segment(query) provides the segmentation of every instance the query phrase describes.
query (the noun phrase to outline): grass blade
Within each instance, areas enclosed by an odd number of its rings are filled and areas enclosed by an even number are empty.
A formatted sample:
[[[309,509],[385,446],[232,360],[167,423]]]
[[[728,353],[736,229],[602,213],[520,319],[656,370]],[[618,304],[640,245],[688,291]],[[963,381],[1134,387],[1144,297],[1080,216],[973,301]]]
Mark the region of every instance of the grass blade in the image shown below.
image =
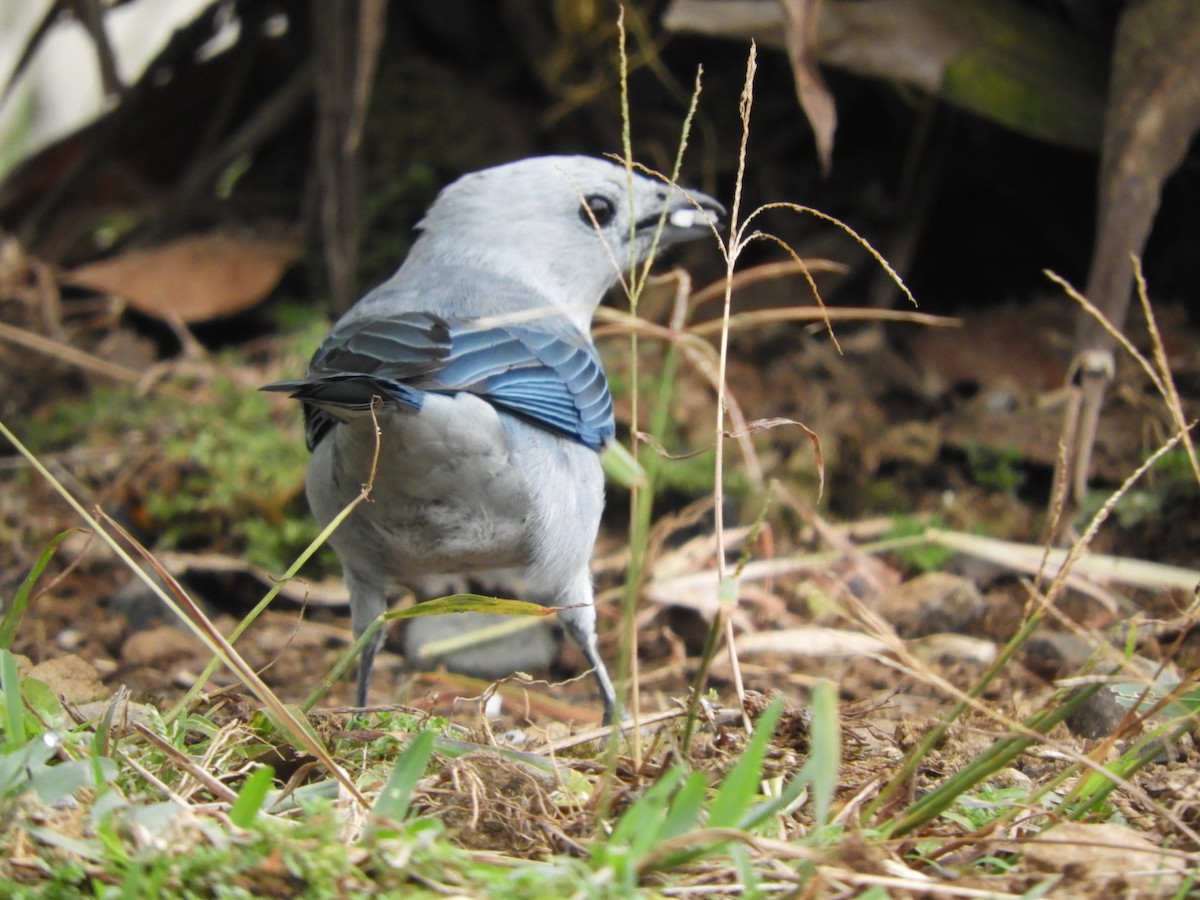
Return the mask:
[[[695,827],[699,822],[701,812],[708,788],[707,780],[703,772],[696,771],[689,776],[675,796],[660,830],[659,837],[663,840],[668,840],[683,834]]]
[[[627,846],[631,855],[636,859],[658,841],[666,819],[666,814],[671,796],[679,782],[683,779],[686,770],[680,765],[670,769],[621,815],[608,843],[615,847]]]
[[[401,755],[393,769],[386,784],[376,799],[373,810],[376,815],[399,823],[406,817],[414,788],[424,773],[433,751],[436,736],[430,731],[424,731],[417,734],[409,746]]]
[[[9,649],[22,620],[30,599],[34,586],[55,554],[60,544],[78,529],[67,529],[54,537],[47,545],[27,576],[20,585],[11,604],[0,621],[0,649]]]
[[[10,751],[25,744],[24,710],[16,659],[8,649],[0,649],[0,689],[3,695],[5,722],[4,748]]]
[[[1093,684],[1084,687],[1073,696],[1057,705],[1053,702],[1022,722],[1024,735],[999,739],[964,768],[910,806],[903,816],[887,824],[883,830],[891,837],[898,837],[909,833],[949,809],[961,795],[1008,765],[1036,741],[1035,735],[1044,735],[1100,689],[1101,685]]]
[[[762,766],[768,744],[783,710],[783,698],[777,695],[762,713],[741,758],[725,777],[711,807],[708,824],[709,828],[721,828],[736,827],[744,817],[759,792],[759,784],[762,778]]]
[[[256,819],[274,782],[274,769],[268,765],[260,765],[246,779],[229,811],[229,817],[233,824],[240,828],[249,828]]]
[[[828,824],[841,763],[841,732],[835,685],[824,679],[815,685],[812,696],[812,719],[810,727],[810,752],[804,768],[812,790],[814,820],[817,827]]]

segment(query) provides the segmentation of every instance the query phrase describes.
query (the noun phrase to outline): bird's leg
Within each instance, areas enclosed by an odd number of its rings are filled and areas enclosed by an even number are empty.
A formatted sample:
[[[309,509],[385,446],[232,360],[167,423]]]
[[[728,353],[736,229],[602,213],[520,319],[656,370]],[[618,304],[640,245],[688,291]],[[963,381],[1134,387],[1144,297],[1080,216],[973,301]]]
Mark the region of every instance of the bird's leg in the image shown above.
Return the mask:
[[[380,629],[363,648],[360,656],[355,697],[355,705],[360,709],[366,707],[372,669],[375,657],[384,640],[384,628]]]
[[[558,618],[568,636],[580,647],[592,670],[599,689],[604,710],[602,724],[611,725],[614,720],[616,705],[616,693],[603,660],[599,654],[596,633],[596,617],[590,582],[587,586],[586,597],[581,598],[581,602],[571,603],[560,610]]]
[[[350,592],[352,631],[357,640],[386,609],[386,592],[383,586],[372,580],[365,579],[344,567],[344,578]],[[377,653],[384,641],[385,629],[381,627],[362,649],[358,670],[355,703],[359,708],[366,707],[373,664]]]
[[[594,638],[590,648],[584,647],[584,652],[593,668],[593,674],[599,688],[604,709],[602,721],[602,725],[613,725],[616,709],[616,694],[605,665],[605,664],[599,655]]]

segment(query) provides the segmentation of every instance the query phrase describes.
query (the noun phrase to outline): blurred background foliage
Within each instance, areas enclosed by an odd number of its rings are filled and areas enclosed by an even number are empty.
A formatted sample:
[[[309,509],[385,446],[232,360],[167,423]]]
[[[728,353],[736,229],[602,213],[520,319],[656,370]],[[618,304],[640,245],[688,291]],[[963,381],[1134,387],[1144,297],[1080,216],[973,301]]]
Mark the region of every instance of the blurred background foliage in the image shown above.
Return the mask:
[[[299,520],[285,541],[253,539],[246,515],[303,516],[297,416],[286,407],[240,396],[287,365],[296,370],[328,319],[395,269],[436,189],[462,172],[536,153],[614,153],[622,148],[616,1],[449,0],[436,4],[247,0],[174,2],[0,2],[0,179],[0,382],[0,417],[29,425],[54,453],[75,439],[122,442],[149,419],[173,424],[151,442],[166,463],[185,452],[201,480],[227,474],[231,484],[201,501],[186,474],[160,481],[136,507],[149,534],[183,547],[200,539],[180,514],[258,562],[277,561],[298,546]],[[1004,461],[1000,492],[1044,499],[1057,452],[1055,423],[996,415],[1065,383],[1080,355],[1112,343],[1061,297],[1042,321],[1046,268],[1064,275],[1121,325],[1130,293],[1129,254],[1144,252],[1147,278],[1158,298],[1194,297],[1200,220],[1194,213],[1200,173],[1191,143],[1200,102],[1198,5],[1182,0],[633,0],[624,4],[634,156],[648,165],[669,170],[697,72],[704,84],[682,179],[720,197],[731,197],[740,129],[737,113],[750,39],[760,44],[745,205],[796,200],[844,220],[888,257],[928,312],[992,316],[965,339],[854,330],[868,386],[859,392],[803,327],[776,325],[736,338],[732,375],[754,413],[809,421],[826,442],[834,510],[854,515],[880,495],[879,470],[952,456],[975,481],[983,459]],[[813,219],[771,212],[761,222],[807,258],[837,260],[841,269],[818,276],[826,303],[881,308],[900,305],[895,286],[855,241]],[[1114,417],[1084,469],[1103,481],[1119,480],[1146,449],[1154,424]],[[686,450],[709,444],[706,388],[683,378],[671,425]],[[91,488],[99,499],[161,470],[97,453]],[[814,483],[807,442],[777,431],[764,450],[780,473]],[[811,301],[797,281],[770,279],[738,296],[739,309],[772,309]],[[171,371],[161,408],[133,409],[156,383],[155,367],[181,352],[209,375]],[[684,501],[700,493],[696,462],[680,461],[665,483]],[[686,261],[699,287],[723,274],[717,254],[701,246]],[[253,367],[223,388],[207,376],[232,364],[206,354],[226,348]],[[918,423],[965,410],[967,421],[926,433]],[[744,254],[744,268],[780,258],[764,243]],[[634,361],[606,350],[618,386]],[[207,423],[222,422],[231,447],[213,447]],[[282,332],[303,349],[280,352],[270,341]],[[126,385],[76,402],[82,387]],[[699,321],[718,313],[711,302],[693,311]],[[14,507],[4,521],[19,532],[22,518]],[[1192,324],[1187,300],[1173,322]]]

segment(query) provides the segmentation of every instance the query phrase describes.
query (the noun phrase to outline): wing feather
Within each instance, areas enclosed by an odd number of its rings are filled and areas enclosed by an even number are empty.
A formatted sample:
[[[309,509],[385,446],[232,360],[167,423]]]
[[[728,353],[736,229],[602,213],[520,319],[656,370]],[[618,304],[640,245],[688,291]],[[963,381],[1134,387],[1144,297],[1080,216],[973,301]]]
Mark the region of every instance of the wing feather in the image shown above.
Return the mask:
[[[426,393],[473,393],[514,416],[598,450],[615,434],[612,401],[599,357],[590,341],[565,325],[556,329],[523,325],[502,325],[480,329],[467,322],[449,321],[430,313],[405,313],[383,318],[361,319],[336,328],[316,352],[305,378],[266,385],[265,390],[284,391],[305,404],[307,442],[312,449],[335,424],[368,411],[375,396],[396,408],[420,411]]]

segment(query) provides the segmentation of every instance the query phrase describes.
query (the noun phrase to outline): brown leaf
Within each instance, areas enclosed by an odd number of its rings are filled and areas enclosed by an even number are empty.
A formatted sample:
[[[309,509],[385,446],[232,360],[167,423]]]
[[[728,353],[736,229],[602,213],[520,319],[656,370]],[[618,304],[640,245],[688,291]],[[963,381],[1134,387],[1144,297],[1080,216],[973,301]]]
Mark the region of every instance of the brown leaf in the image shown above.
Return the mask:
[[[823,0],[781,0],[786,16],[785,38],[796,84],[797,96],[814,132],[818,157],[823,175],[828,173],[831,168],[833,141],[837,123],[836,107],[817,66],[817,32]]]
[[[799,655],[816,658],[829,657],[848,657],[887,653],[887,645],[877,638],[855,631],[816,626],[806,626],[797,628],[747,633],[739,636],[736,643],[739,654],[768,653],[783,655]]]
[[[299,255],[301,248],[297,241],[277,238],[245,238],[225,233],[213,233],[205,235],[192,235],[155,247],[135,250],[72,270],[63,276],[63,281],[120,296],[141,312],[167,320],[191,323],[242,312],[262,300],[275,286],[286,269]]]

